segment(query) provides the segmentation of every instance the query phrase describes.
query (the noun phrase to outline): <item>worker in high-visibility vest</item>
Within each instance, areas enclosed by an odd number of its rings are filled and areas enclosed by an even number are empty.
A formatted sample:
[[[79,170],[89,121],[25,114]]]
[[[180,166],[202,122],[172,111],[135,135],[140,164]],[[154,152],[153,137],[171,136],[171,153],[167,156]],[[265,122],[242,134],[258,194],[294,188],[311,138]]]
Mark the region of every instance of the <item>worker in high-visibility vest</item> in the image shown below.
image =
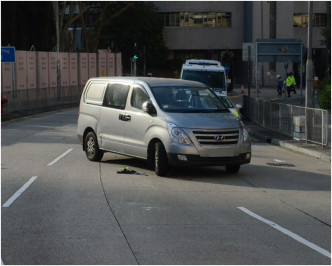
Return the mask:
[[[290,75],[292,80],[292,90],[294,93],[295,95],[296,93],[296,89],[295,91],[296,83],[293,73],[291,71]]]
[[[290,93],[292,90],[293,80],[291,76],[291,73],[287,73],[287,78],[285,82],[285,83],[287,90],[288,96],[290,99]]]

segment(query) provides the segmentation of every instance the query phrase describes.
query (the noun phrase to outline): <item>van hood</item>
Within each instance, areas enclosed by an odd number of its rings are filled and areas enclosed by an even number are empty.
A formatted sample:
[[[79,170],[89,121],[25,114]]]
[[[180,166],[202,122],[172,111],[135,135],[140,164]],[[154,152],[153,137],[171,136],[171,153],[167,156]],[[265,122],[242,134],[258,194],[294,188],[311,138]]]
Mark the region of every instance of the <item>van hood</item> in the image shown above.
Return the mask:
[[[196,129],[209,129],[232,128],[240,128],[241,124],[239,120],[233,114],[229,112],[230,113],[165,113],[165,117],[166,121],[174,124],[181,128]]]

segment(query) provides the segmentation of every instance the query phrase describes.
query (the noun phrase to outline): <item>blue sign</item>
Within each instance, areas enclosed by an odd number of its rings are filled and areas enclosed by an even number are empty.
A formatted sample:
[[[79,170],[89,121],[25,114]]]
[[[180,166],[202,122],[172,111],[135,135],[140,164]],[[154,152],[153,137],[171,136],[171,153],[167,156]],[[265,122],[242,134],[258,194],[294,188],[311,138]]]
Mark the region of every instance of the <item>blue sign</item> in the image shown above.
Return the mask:
[[[1,47],[1,63],[15,62],[15,47]]]

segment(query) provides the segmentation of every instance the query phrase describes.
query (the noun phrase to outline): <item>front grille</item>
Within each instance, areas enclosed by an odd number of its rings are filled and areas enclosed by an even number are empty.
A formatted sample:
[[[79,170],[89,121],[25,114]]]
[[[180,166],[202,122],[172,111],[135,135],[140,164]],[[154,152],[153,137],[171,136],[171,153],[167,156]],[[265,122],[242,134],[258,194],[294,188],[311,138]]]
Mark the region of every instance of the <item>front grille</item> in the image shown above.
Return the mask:
[[[237,129],[229,129],[231,130],[227,130],[199,131],[193,131],[193,133],[200,145],[235,145],[238,143],[239,135],[239,130]]]

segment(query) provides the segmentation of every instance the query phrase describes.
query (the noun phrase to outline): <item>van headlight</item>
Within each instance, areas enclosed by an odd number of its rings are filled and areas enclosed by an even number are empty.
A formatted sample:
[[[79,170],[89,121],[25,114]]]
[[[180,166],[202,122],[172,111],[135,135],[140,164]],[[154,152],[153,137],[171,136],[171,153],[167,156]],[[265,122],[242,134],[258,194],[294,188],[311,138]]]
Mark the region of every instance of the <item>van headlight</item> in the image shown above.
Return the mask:
[[[172,140],[177,143],[184,144],[190,144],[191,142],[190,138],[188,137],[184,131],[174,124],[172,123],[167,123],[167,125],[168,131]]]
[[[249,142],[250,141],[249,134],[248,130],[244,127],[243,126],[242,135],[242,142]]]

